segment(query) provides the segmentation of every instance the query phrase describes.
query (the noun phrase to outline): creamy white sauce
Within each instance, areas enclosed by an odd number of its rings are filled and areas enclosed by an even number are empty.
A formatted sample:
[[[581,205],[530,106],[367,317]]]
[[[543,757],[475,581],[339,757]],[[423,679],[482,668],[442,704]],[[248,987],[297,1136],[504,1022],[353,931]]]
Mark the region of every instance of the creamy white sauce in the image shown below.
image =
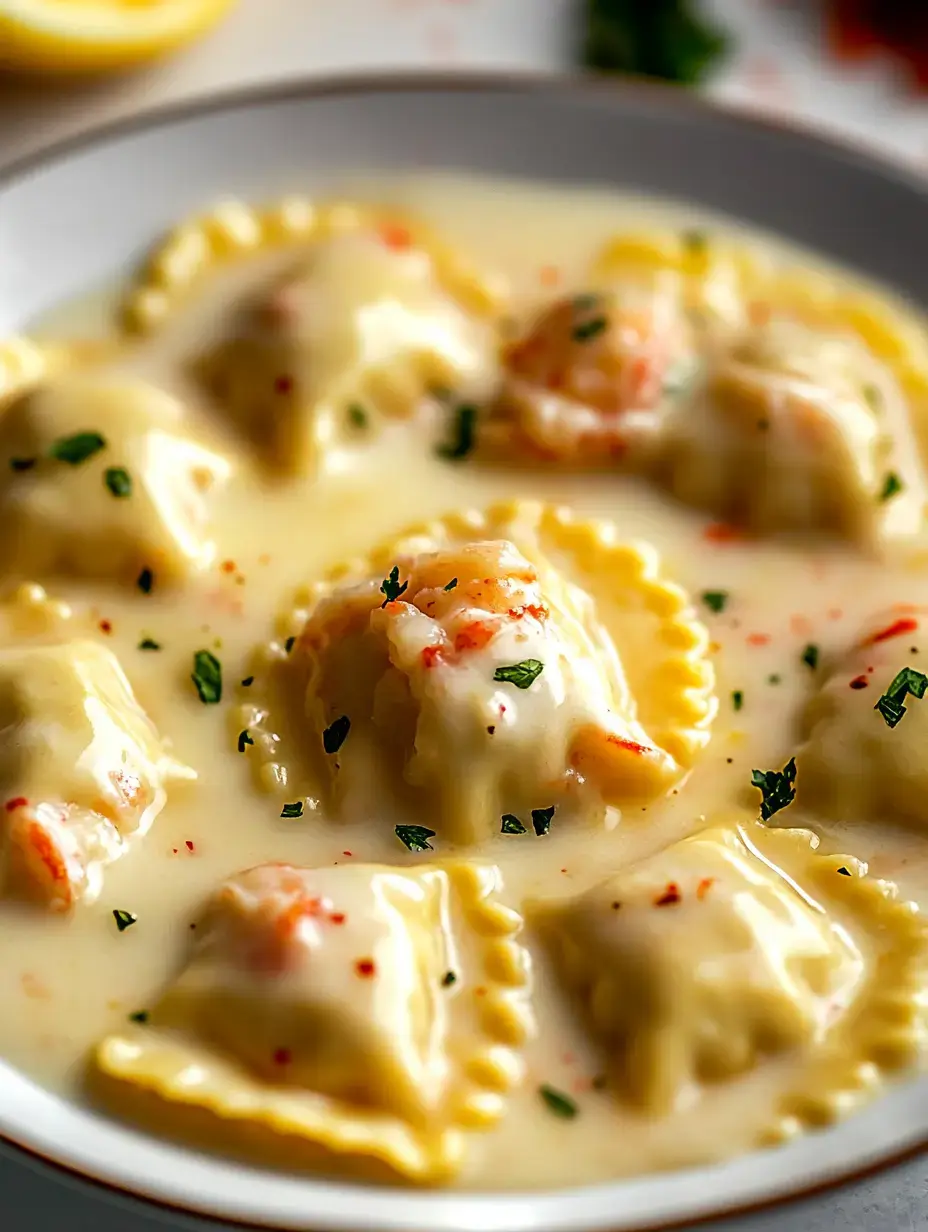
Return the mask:
[[[611,829],[553,824],[549,836],[499,836],[478,853],[503,867],[508,902],[577,894],[604,876],[733,811],[755,816],[759,799],[750,782],[752,768],[780,768],[797,746],[800,709],[816,680],[801,658],[807,643],[818,644],[822,660],[843,653],[871,612],[899,602],[928,603],[928,575],[911,567],[877,562],[828,542],[712,543],[703,534],[708,520],[633,478],[450,464],[437,457],[430,434],[404,424],[351,451],[321,478],[279,483],[243,465],[214,503],[218,563],[178,592],[144,594],[64,579],[37,579],[74,606],[73,635],[99,637],[116,653],[144,710],[199,777],[195,790],[174,793],[144,840],[107,871],[99,901],[59,918],[5,902],[0,907],[0,1056],[48,1085],[81,1099],[87,1054],[95,1042],[152,1002],[185,960],[191,922],[219,879],[270,859],[311,866],[351,862],[414,863],[387,826],[331,822],[318,811],[283,821],[277,801],[257,790],[230,731],[226,705],[203,706],[190,683],[192,654],[205,647],[220,657],[230,703],[255,646],[271,637],[274,615],[289,605],[294,588],[339,560],[424,517],[521,496],[571,505],[578,513],[615,521],[622,537],[646,539],[661,552],[666,573],[694,593],[728,591],[723,613],[700,609],[711,633],[721,709],[712,740],[688,781],[664,800],[628,813]],[[473,1136],[462,1186],[555,1188],[673,1167],[737,1151],[768,1115],[786,1061],[770,1063],[662,1119],[637,1114],[590,1086],[601,1064],[574,1005],[533,937],[527,937],[536,966],[534,999],[541,1033],[528,1052],[528,1075],[499,1128]],[[578,286],[599,245],[624,225],[706,225],[691,212],[608,196],[437,178],[365,186],[371,195],[414,207],[477,260],[506,275],[521,305]],[[245,446],[202,401],[184,366],[220,326],[219,306],[246,285],[260,282],[281,268],[284,259],[268,256],[221,274],[155,338],[133,346],[114,361],[120,371],[144,376],[188,401],[232,458]],[[878,824],[825,825],[796,813],[789,823],[812,822],[826,849],[845,850],[870,862],[871,873],[897,880],[905,893],[928,902],[928,864],[921,835]],[[49,316],[48,333],[83,335],[104,331],[102,299]],[[547,1114],[537,1095],[545,1082],[576,1099],[580,1115],[569,1121]],[[113,909],[131,910],[139,922],[122,934],[114,927]],[[146,635],[163,645],[159,653],[137,649]],[[450,853],[438,835],[435,854]]]

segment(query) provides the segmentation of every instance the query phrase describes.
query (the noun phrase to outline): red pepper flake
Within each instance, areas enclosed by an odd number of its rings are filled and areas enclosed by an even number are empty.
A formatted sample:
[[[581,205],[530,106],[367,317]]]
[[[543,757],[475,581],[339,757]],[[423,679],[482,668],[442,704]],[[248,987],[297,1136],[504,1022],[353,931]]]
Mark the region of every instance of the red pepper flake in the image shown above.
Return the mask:
[[[532,617],[540,622],[546,620],[549,614],[547,608],[542,605],[529,604],[516,608],[509,609],[508,613],[509,617],[515,620],[523,619],[526,615]]]
[[[439,645],[431,645],[425,647],[421,653],[422,664],[427,669],[431,668],[441,661],[443,654],[443,647]]]
[[[112,623],[108,620],[101,620],[99,623],[99,627],[101,631],[105,634],[110,634],[112,631]]]
[[[744,533],[740,528],[726,523],[712,523],[705,528],[703,536],[706,541],[720,544],[738,541],[744,539]]]
[[[346,917],[344,913],[340,912],[335,912],[330,914],[330,922],[336,925],[344,924]]]
[[[607,737],[607,743],[639,755],[643,755],[653,753],[653,748],[641,744],[633,741],[621,738],[616,735],[612,734]]]
[[[412,237],[408,228],[400,224],[387,222],[382,224],[378,229],[381,240],[388,248],[398,251],[408,249],[412,243]]]
[[[358,976],[364,978],[370,978],[374,976],[376,970],[374,961],[368,957],[364,959],[360,959],[355,962],[355,970]]]
[[[485,647],[494,637],[496,630],[485,621],[480,620],[471,622],[460,629],[455,637],[454,646],[456,651],[460,652],[468,650],[479,650]]]
[[[220,567],[223,572],[231,574],[236,571],[236,563],[232,560],[224,560]]]
[[[771,635],[763,633],[751,633],[746,639],[747,644],[753,646],[763,646],[769,644],[771,640]]]
[[[19,808],[28,806],[28,799],[24,797],[16,797],[7,801],[5,805],[6,811],[11,812]]]
[[[194,842],[190,840],[186,840],[185,845],[188,851],[193,852],[195,848]]]
[[[274,388],[276,393],[283,395],[289,394],[293,388],[293,378],[288,375],[279,375],[274,382]]]
[[[292,1054],[289,1049],[282,1047],[276,1049],[273,1055],[274,1063],[281,1066],[290,1064],[292,1060]]]
[[[859,675],[850,681],[849,688],[856,690],[860,690],[868,687],[869,683],[865,675]]]
[[[918,621],[911,618],[900,618],[884,629],[871,636],[865,644],[876,644],[904,634],[918,631]]]
[[[347,850],[342,852],[342,854],[347,857],[351,857],[353,853]]]
[[[654,900],[654,905],[659,907],[678,903],[681,899],[679,888],[676,883],[670,881],[667,885],[663,893]]]
[[[716,879],[711,877],[707,877],[700,880],[697,887],[696,895],[698,900],[703,900]]]

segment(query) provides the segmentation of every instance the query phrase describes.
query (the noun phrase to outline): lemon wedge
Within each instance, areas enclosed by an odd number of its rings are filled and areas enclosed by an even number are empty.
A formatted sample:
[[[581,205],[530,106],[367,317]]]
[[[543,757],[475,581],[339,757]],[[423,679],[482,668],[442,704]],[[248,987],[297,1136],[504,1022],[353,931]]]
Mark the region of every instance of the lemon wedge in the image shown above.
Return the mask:
[[[165,53],[193,40],[220,19],[235,0],[0,0],[0,69],[29,72],[95,73],[121,69]]]

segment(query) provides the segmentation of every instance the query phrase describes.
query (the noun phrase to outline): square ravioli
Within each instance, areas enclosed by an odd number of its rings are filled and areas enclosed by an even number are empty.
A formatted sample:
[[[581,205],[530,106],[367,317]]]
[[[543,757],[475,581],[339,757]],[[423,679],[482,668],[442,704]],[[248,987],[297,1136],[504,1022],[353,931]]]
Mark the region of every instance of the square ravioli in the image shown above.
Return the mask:
[[[685,595],[659,577],[655,559],[633,546],[615,546],[608,531],[571,523],[555,511],[527,505],[503,508],[403,536],[359,567],[360,579],[341,578],[313,593],[307,610],[294,613],[295,638],[280,667],[281,686],[304,712],[294,717],[294,743],[309,749],[316,772],[328,778],[333,799],[346,818],[373,806],[372,791],[409,816],[415,807],[449,841],[469,844],[488,838],[507,824],[539,826],[562,806],[569,815],[602,815],[605,807],[641,803],[665,792],[681,777],[706,741],[715,706],[703,628],[694,620]],[[260,697],[261,686],[235,718],[264,749],[279,754],[278,715]],[[591,596],[546,557],[545,540],[587,563],[614,616],[607,626]],[[286,767],[271,771],[272,781],[290,783],[295,775]],[[623,654],[643,657],[628,674]]]
[[[324,458],[326,449],[353,438],[382,416],[408,417],[431,386],[473,390],[485,383],[487,368],[493,361],[493,335],[487,323],[465,310],[433,256],[395,228],[386,234],[383,229],[355,230],[318,241],[304,266],[293,270],[240,309],[231,334],[198,364],[199,375],[217,402],[270,466],[285,473],[304,474]]]
[[[533,1030],[527,1002],[528,959],[515,939],[521,919],[496,900],[499,878],[495,869],[464,864],[406,869],[360,865],[313,869],[268,864],[236,875],[217,890],[200,924],[189,962],[153,1010],[144,1028],[102,1041],[95,1064],[115,1100],[139,1087],[166,1101],[196,1107],[350,1158],[360,1172],[374,1159],[417,1181],[433,1181],[460,1168],[467,1131],[490,1127],[503,1113],[506,1094],[523,1072],[518,1052]]]
[[[776,1058],[793,1058],[799,1072],[785,1071],[779,1130],[793,1117],[833,1119],[847,1104],[846,1088],[858,1088],[860,1062],[885,1061],[887,1070],[909,1062],[918,1050],[922,1027],[919,1003],[926,930],[909,905],[894,903],[894,887],[864,877],[867,868],[848,856],[819,856],[817,838],[807,831],[769,829],[757,823],[716,827],[696,834],[610,877],[577,898],[538,906],[531,914],[546,939],[566,983],[581,998],[592,1034],[603,1049],[610,1084],[621,1099],[652,1114],[688,1105],[708,1085],[730,1080]]]
[[[123,855],[133,839],[145,834],[167,800],[166,786],[171,780],[196,778],[194,772],[173,758],[135,697],[116,656],[95,642],[78,640],[60,644],[20,647],[0,651],[0,724],[5,736],[0,748],[3,810],[0,828],[7,890],[40,900],[51,910],[65,910],[100,894],[104,866]]]
[[[57,379],[14,402],[0,422],[0,448],[4,456],[0,504],[7,532],[0,548],[0,563],[9,571],[33,574],[54,571],[134,582],[145,568],[158,580],[175,580],[210,563],[215,549],[209,536],[210,494],[228,478],[231,469],[224,459],[189,436],[181,406],[165,393],[138,380],[68,376]]]

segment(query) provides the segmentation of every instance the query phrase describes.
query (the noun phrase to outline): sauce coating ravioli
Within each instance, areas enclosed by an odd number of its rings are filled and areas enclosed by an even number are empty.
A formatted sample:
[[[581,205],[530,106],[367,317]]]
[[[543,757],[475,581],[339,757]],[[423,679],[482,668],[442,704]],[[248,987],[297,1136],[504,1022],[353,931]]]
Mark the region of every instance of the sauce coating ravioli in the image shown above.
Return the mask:
[[[533,1030],[525,999],[528,959],[512,939],[521,925],[517,915],[493,900],[499,879],[495,869],[468,865],[406,869],[362,865],[319,869],[267,864],[234,876],[217,891],[201,922],[189,964],[160,1000],[144,1030],[103,1041],[96,1062],[119,1098],[123,1087],[151,1090],[162,1100],[205,1108],[221,1116],[263,1127],[270,1136],[291,1136],[354,1159],[363,1172],[366,1159],[377,1159],[417,1180],[435,1179],[457,1170],[463,1159],[465,1131],[489,1127],[502,1114],[506,1093],[522,1073],[517,1051]],[[479,984],[481,1007],[476,1016],[469,1007]]]
[[[34,573],[58,569],[96,578],[119,578],[134,582],[143,568],[151,569],[160,581],[178,578],[209,563],[215,550],[208,534],[210,492],[229,478],[230,464],[187,436],[181,407],[165,393],[140,381],[89,377],[62,377],[16,401],[0,419],[0,451],[3,455],[0,505],[6,530],[0,545],[0,562],[9,571]]]
[[[732,1078],[779,1054],[793,1053],[815,1066],[839,1089],[822,1092],[825,1104],[854,1078],[859,1062],[881,1056],[881,1033],[894,1045],[907,1044],[908,1056],[897,1055],[890,1068],[915,1055],[922,1028],[917,1008],[899,1003],[898,990],[882,986],[886,968],[904,970],[903,984],[919,977],[925,930],[908,907],[893,903],[894,889],[879,882],[859,882],[867,868],[847,856],[817,856],[818,839],[808,831],[768,829],[757,823],[705,830],[613,875],[573,901],[541,909],[538,918],[566,978],[583,999],[594,1034],[605,1049],[610,1078],[619,1096],[653,1112],[664,1112],[693,1096],[694,1089]],[[828,1068],[835,1058],[845,1074],[836,1079]],[[793,1076],[783,1100],[792,1086],[802,1095],[804,1081]],[[841,1102],[835,1098],[829,1117],[836,1115]]]
[[[643,724],[612,633],[600,620],[593,599],[547,560],[538,537],[539,520],[569,541],[571,525],[556,513],[526,506],[476,519],[521,536],[523,549],[507,538],[476,538],[441,525],[401,539],[374,554],[371,564],[390,560],[385,573],[322,588],[302,619],[284,669],[298,684],[306,679],[306,710],[316,754],[322,759],[343,814],[365,808],[364,793],[392,788],[400,808],[423,810],[448,841],[473,844],[499,831],[504,814],[530,816],[537,831],[558,807],[581,815],[602,814],[604,806],[640,803],[669,790],[707,738],[714,707],[711,669],[702,656],[704,633],[687,615],[686,597],[655,578],[656,564],[634,548],[611,547],[593,528],[576,528],[575,534],[604,569],[601,582],[644,612],[615,620],[617,632],[647,656],[678,728],[656,709],[654,731]],[[246,706],[239,717],[253,734],[274,719]],[[676,638],[682,652],[667,653]]]
[[[41,899],[51,910],[64,910],[100,894],[104,866],[123,855],[132,839],[144,834],[164,806],[168,780],[196,778],[195,773],[172,758],[139,705],[114,654],[92,641],[74,641],[63,644],[0,650],[0,726],[5,734],[0,749],[0,766],[4,803],[2,834],[7,888]]]

